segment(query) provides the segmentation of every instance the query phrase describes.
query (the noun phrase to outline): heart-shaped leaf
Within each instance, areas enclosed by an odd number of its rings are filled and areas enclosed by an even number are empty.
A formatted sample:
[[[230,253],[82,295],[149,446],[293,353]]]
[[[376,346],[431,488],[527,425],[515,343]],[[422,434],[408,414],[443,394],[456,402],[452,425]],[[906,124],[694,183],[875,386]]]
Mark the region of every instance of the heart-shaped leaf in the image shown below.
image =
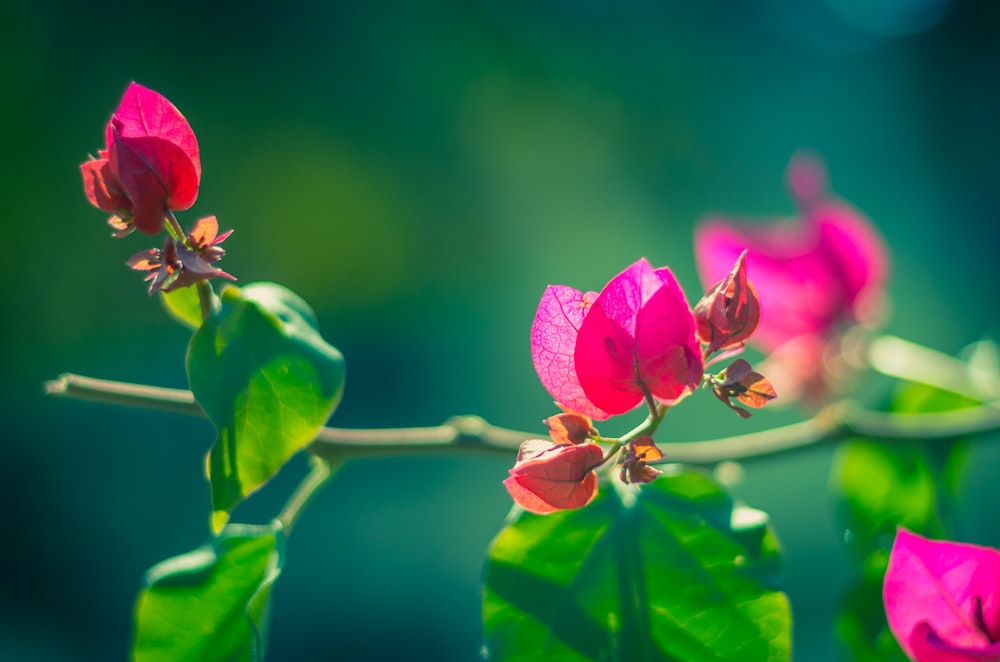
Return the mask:
[[[209,544],[186,554],[163,561],[148,571],[136,603],[133,659],[137,662],[173,662],[178,660],[221,661],[263,661],[266,648],[268,612],[271,587],[280,574],[284,557],[285,537],[278,523],[267,526],[229,525]]]
[[[218,430],[218,438],[209,455],[207,466],[213,501],[212,527],[217,531],[225,524],[232,509],[244,498],[269,480],[290,457],[310,443],[338,404],[343,391],[344,365],[342,355],[319,335],[314,314],[300,297],[277,284],[259,283],[240,288],[229,286],[222,292],[219,311],[204,322],[192,338],[187,353],[188,376],[193,393]]]
[[[775,587],[781,571],[780,556],[764,512],[736,504],[703,474],[668,468],[667,473],[639,489],[616,484],[617,489],[604,489],[588,507],[546,515],[523,514],[499,534],[492,546],[485,571],[484,620],[487,649],[491,660],[709,661],[790,660],[790,620],[788,598]]]

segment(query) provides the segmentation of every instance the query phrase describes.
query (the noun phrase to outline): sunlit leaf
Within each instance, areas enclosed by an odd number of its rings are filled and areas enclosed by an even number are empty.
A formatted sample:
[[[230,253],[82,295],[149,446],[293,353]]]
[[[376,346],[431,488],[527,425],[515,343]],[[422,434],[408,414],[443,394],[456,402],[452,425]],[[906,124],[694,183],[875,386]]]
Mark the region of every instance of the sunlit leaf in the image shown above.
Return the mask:
[[[737,505],[705,475],[669,467],[666,474],[639,489],[620,485],[603,489],[595,501],[583,509],[544,515],[523,514],[495,538],[486,566],[484,600],[485,645],[491,660],[595,660],[610,661],[681,660],[685,662],[767,660],[778,662],[790,659],[790,611],[786,596],[777,589],[782,561],[764,512]]]
[[[193,330],[198,329],[202,323],[202,315],[198,292],[196,287],[190,286],[180,288],[167,292],[160,290],[158,295],[163,306],[171,317],[185,326]]]
[[[318,334],[314,315],[305,302],[290,291],[276,284],[260,283],[240,288],[228,287],[222,292],[220,310],[202,325],[191,339],[186,360],[191,390],[218,430],[218,439],[210,452],[207,467],[214,509],[212,525],[218,531],[239,502],[270,479],[290,457],[310,443],[340,400],[344,379],[344,363],[341,354]]]
[[[163,561],[148,571],[136,603],[133,659],[137,662],[175,662],[180,660],[254,662],[264,659],[267,639],[268,608],[271,588],[280,574],[284,556],[285,538],[280,526],[276,523],[269,526],[230,525],[211,543],[186,554]]]

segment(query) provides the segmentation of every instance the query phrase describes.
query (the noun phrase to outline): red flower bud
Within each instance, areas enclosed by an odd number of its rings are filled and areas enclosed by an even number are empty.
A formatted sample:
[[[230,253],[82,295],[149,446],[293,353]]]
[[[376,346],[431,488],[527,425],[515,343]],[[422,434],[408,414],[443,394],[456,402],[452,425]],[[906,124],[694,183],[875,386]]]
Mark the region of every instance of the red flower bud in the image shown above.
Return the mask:
[[[542,440],[528,440],[522,445],[518,460],[504,484],[513,499],[526,510],[540,514],[545,514],[565,509],[577,509],[586,505],[598,494],[597,474],[592,470],[603,462],[603,451],[597,444],[587,443],[564,445],[553,444]]]
[[[693,309],[699,340],[707,346],[704,352],[706,356],[715,352],[742,346],[755,330],[760,319],[760,307],[756,292],[752,284],[747,280],[747,252],[743,251],[730,272],[725,279],[716,284],[697,304]]]
[[[187,120],[165,97],[133,82],[128,88],[106,128],[106,149],[98,151],[99,158],[89,160],[81,165],[85,194],[93,205],[120,218],[122,222],[114,224],[117,236],[125,235],[131,226],[147,234],[157,234],[162,231],[167,210],[182,210],[190,208],[197,198],[201,169],[197,140]]]

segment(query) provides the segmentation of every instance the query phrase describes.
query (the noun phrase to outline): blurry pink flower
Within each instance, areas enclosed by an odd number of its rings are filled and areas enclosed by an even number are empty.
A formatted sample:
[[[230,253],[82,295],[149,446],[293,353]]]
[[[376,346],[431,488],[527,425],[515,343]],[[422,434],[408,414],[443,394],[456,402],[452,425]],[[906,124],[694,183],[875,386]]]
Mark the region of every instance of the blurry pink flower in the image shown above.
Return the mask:
[[[187,120],[165,97],[134,82],[128,88],[106,127],[106,149],[98,151],[98,157],[81,164],[85,194],[93,205],[120,218],[111,220],[117,235],[125,234],[133,228],[148,234],[158,234],[163,228],[166,210],[187,210],[196,200],[200,181],[201,167],[197,140]]]
[[[579,444],[556,444],[542,440],[529,440],[522,444],[517,463],[509,472],[511,476],[503,481],[512,498],[524,509],[537,514],[546,514],[560,510],[581,508],[589,503],[597,495],[598,481],[594,468],[603,463],[603,450],[596,444],[588,442]]]
[[[694,319],[678,283],[667,268],[654,269],[642,258],[612,279],[599,294],[582,292],[566,286],[550,286],[543,295],[532,327],[531,338],[533,361],[542,383],[557,402],[569,409],[599,420],[629,411],[644,401],[645,392],[664,404],[673,404],[699,385],[703,372],[701,349],[696,335]]]
[[[746,249],[753,272],[753,283],[763,304],[754,342],[770,352],[795,337],[810,334],[824,339],[834,335],[840,325],[867,320],[882,291],[887,273],[887,254],[883,241],[868,219],[850,204],[828,193],[825,167],[815,156],[798,153],[790,162],[787,172],[787,182],[802,214],[798,219],[756,227],[733,223],[727,218],[710,217],[701,224],[695,235],[695,250],[703,283],[710,285],[723,279],[741,253]]]
[[[1000,551],[975,545],[930,540],[900,528],[893,546],[883,584],[883,597],[889,627],[906,653],[917,662],[983,662],[1000,660]]]

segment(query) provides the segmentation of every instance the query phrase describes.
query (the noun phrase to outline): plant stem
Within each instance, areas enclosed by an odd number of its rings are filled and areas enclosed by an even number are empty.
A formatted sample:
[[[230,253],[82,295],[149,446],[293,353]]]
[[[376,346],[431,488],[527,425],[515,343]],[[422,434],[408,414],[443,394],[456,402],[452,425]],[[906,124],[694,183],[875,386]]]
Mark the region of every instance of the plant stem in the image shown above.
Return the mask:
[[[171,210],[167,209],[165,216],[165,227],[172,238],[183,240],[187,244],[187,238],[182,228]]]
[[[198,292],[200,308],[203,322],[208,320],[214,311],[214,303],[213,305],[214,293],[211,284],[208,280],[201,280],[196,283],[197,292]]]
[[[281,511],[277,518],[286,534],[290,534],[301,513],[322,486],[326,484],[340,468],[344,460],[313,458],[311,470],[300,483]]]
[[[948,412],[905,414],[866,411],[848,400],[829,406],[807,421],[759,432],[703,441],[658,443],[665,458],[656,463],[676,462],[711,465],[724,460],[743,460],[788,452],[838,440],[854,435],[887,441],[903,439],[950,439],[962,435],[1000,430],[1000,401]],[[331,461],[361,457],[422,453],[451,452],[458,450],[485,451],[510,455],[524,440],[544,435],[497,427],[476,416],[458,416],[439,426],[385,429],[362,429],[322,428],[308,449],[312,454]],[[125,406],[147,408],[195,416],[205,416],[190,391],[110,381],[67,374],[46,384],[47,394]],[[621,438],[624,443],[640,434],[651,434],[663,417],[662,413],[658,418],[651,417]]]

